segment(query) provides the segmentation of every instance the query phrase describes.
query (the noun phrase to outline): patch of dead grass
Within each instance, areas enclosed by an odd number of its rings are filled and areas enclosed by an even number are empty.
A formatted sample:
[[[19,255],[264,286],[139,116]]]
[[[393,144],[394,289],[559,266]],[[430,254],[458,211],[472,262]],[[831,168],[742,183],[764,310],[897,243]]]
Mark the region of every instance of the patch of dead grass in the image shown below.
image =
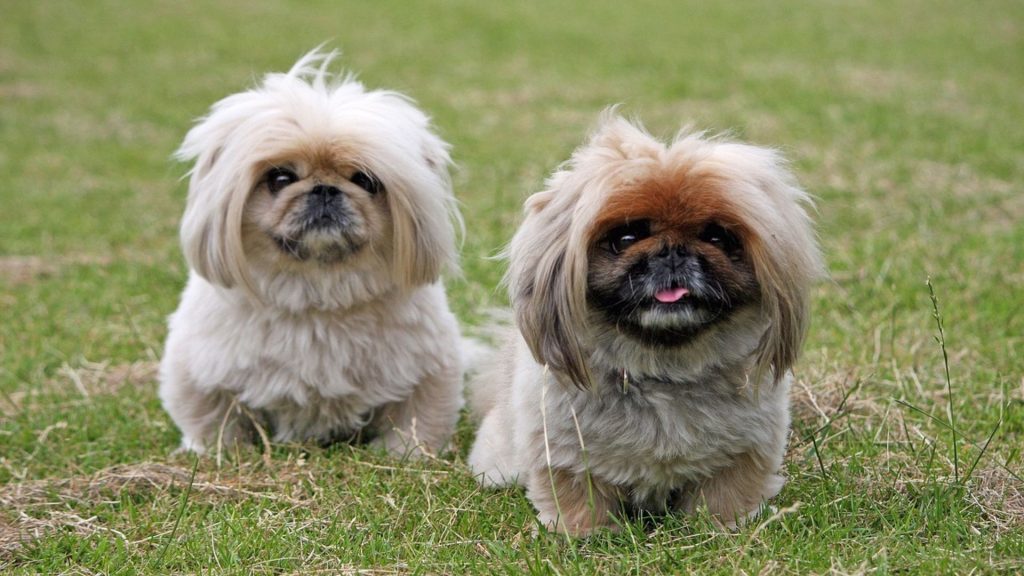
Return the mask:
[[[15,552],[27,543],[60,531],[68,532],[85,537],[100,533],[114,534],[127,544],[132,544],[124,533],[105,525],[96,516],[84,517],[76,511],[102,505],[116,505],[126,496],[152,496],[167,495],[173,490],[186,490],[193,476],[190,469],[165,463],[147,462],[110,467],[90,475],[12,483],[0,488],[0,561]],[[303,466],[290,462],[275,467],[271,473],[251,470],[258,464],[244,465],[233,471],[198,471],[191,484],[190,501],[198,500],[208,503],[257,499],[297,507],[310,505],[317,494],[305,488],[304,478],[313,478]]]
[[[1002,467],[990,467],[975,472],[972,478],[972,485],[968,496],[998,530],[1003,531],[1024,527],[1024,482],[1020,477],[1013,474]]]
[[[859,377],[856,369],[845,372],[832,372],[812,381],[801,378],[795,380],[790,393],[792,418],[796,421],[822,424],[835,418],[843,411],[849,411],[857,406],[866,407],[871,403],[867,398],[855,398],[854,394],[859,386]]]
[[[111,365],[108,361],[96,362],[83,361],[79,366],[75,367],[65,363],[58,371],[58,375],[73,383],[76,389],[85,396],[97,394],[114,394],[126,387],[139,387],[150,384],[156,380],[159,364],[155,361],[137,361],[129,363]]]
[[[794,430],[814,431],[816,445],[808,437],[792,439],[787,460],[815,467],[816,458],[806,455],[813,450],[823,451],[832,470],[849,470],[848,461],[860,456],[847,450],[828,450],[826,444],[840,440],[846,434],[859,435],[882,450],[853,482],[866,492],[885,498],[893,492],[910,498],[929,485],[954,487],[956,483],[949,433],[940,422],[946,421],[949,398],[938,367],[928,363],[911,362],[904,365],[892,360],[886,370],[878,364],[865,376],[857,369],[843,370],[824,362],[813,363],[808,369],[809,375],[795,380],[791,394]],[[963,422],[958,422],[960,454],[959,469],[965,503],[980,512],[983,520],[973,525],[972,530],[987,530],[999,534],[1024,528],[1024,482],[1018,474],[999,463],[1000,456],[988,452],[968,480],[963,478],[967,468],[975,463],[983,449],[986,431],[975,429],[967,437]],[[999,406],[1024,394],[1023,378],[1020,390],[954,390],[956,404],[998,410]],[[950,363],[978,364],[969,349],[950,352]]]
[[[36,409],[39,397],[44,395],[59,394],[66,396],[65,402],[75,402],[99,395],[113,395],[126,388],[142,389],[150,387],[157,380],[158,362],[149,360],[118,364],[112,364],[108,361],[94,362],[83,360],[73,365],[66,363],[58,370],[56,378],[45,380],[41,386],[29,389],[16,390],[0,397],[0,418],[13,416],[23,411]],[[53,404],[46,404],[47,408],[53,408]],[[69,399],[78,396],[75,400]]]
[[[13,81],[15,82],[0,83],[0,98],[14,100],[28,100],[37,99],[49,94],[47,88],[40,84],[26,81]]]
[[[356,492],[347,492],[337,470],[328,469],[300,454],[266,464],[260,459],[247,460],[241,456],[231,465],[220,468],[210,459],[201,458],[195,476],[190,465],[180,465],[176,460],[117,465],[89,474],[16,482],[0,487],[0,572],[5,564],[18,563],[18,552],[34,541],[63,533],[85,538],[99,535],[116,537],[130,550],[140,554],[152,549],[171,534],[183,495],[187,492],[189,505],[227,505],[259,508],[255,529],[283,530],[309,538],[342,524],[346,530],[366,530],[360,520],[339,515],[347,506],[382,507],[381,500],[401,517],[405,506],[404,500],[385,495],[366,500]],[[395,466],[351,459],[351,465],[376,471],[419,477],[426,487],[435,485],[452,471],[446,469],[423,468],[417,465]],[[136,531],[134,515],[119,514],[126,497],[150,503],[158,515]],[[309,515],[298,512],[320,507],[320,513]],[[316,548],[329,549],[332,544],[316,541]],[[454,525],[456,512],[465,511],[455,506],[449,523]],[[435,512],[427,512],[426,517],[437,523]],[[131,507],[142,510],[146,503]],[[429,490],[424,496],[431,501]]]
[[[86,265],[107,266],[115,260],[109,256],[82,254],[71,254],[48,258],[37,256],[0,256],[0,278],[12,285],[19,285],[29,283],[38,279],[56,275],[63,269],[69,266],[80,265]]]
[[[192,473],[188,468],[157,462],[121,465],[105,469],[88,476],[75,476],[67,478],[37,480],[10,484],[0,489],[0,505],[12,510],[25,510],[35,507],[60,506],[69,503],[116,503],[118,497],[168,492],[175,487],[182,489],[188,486]],[[250,473],[252,465],[245,465],[238,471],[198,471],[192,484],[192,494],[215,501],[255,497],[295,504],[306,504],[308,499],[295,496],[294,491],[287,488],[294,485],[303,474],[302,467],[276,466],[273,475],[266,473]]]
[[[36,256],[6,256],[0,258],[0,277],[13,285],[25,284],[39,277],[54,275],[60,269],[56,262]]]

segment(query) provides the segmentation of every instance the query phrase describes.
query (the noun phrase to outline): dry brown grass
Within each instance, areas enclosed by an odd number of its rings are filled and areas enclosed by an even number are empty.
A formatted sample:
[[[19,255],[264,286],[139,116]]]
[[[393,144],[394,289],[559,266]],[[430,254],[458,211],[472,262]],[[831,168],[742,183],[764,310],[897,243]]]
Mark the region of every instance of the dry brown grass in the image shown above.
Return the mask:
[[[12,255],[0,256],[0,282],[14,287],[62,275],[69,268],[82,266],[93,267],[107,267],[117,263],[128,263],[148,266],[160,263],[160,255],[127,248],[123,248],[104,254],[74,253],[48,256],[32,255]]]
[[[29,283],[35,280],[59,274],[65,267],[77,265],[86,265],[105,266],[111,264],[114,260],[111,256],[105,256],[84,254],[57,256],[53,258],[32,255],[22,256],[0,256],[0,279],[12,285],[19,285]]]
[[[802,431],[808,436],[792,438],[788,460],[816,468],[817,457],[812,451],[824,452],[826,460],[836,470],[849,470],[849,461],[859,458],[857,452],[828,450],[829,443],[842,442],[843,435],[854,434],[882,449],[860,476],[845,478],[859,489],[884,499],[890,490],[911,498],[928,487],[941,486],[954,489],[958,480],[954,471],[958,465],[964,503],[980,512],[985,522],[975,525],[973,530],[988,530],[997,535],[1011,533],[1024,528],[1024,480],[1007,467],[1002,455],[984,452],[985,437],[992,429],[974,428],[972,437],[965,438],[962,433],[974,423],[960,422],[960,462],[954,463],[949,445],[948,431],[938,424],[947,420],[948,390],[942,386],[939,366],[915,362],[904,365],[893,360],[870,367],[843,369],[818,358],[805,368],[805,374],[794,382],[791,397],[795,433]],[[954,390],[955,403],[995,410],[1024,398],[1024,381],[1022,377],[1019,389]],[[950,352],[950,363],[978,363],[969,349]],[[967,468],[978,463],[970,478],[964,478]],[[912,349],[908,355],[916,358],[920,352]],[[807,469],[807,473],[816,475],[819,471]]]
[[[81,502],[93,505],[100,503],[118,503],[120,496],[166,492],[174,488],[184,488],[190,483],[191,471],[186,468],[165,463],[147,462],[138,464],[119,465],[99,471],[92,475],[40,480],[10,484],[0,489],[0,504],[15,510],[24,510],[34,507],[46,507],[68,503]],[[198,472],[192,484],[192,493],[213,500],[255,497],[295,504],[306,504],[309,499],[296,497],[286,486],[294,484],[303,474],[301,467],[275,466],[274,474],[253,472],[254,463],[236,470],[226,471]]]
[[[860,377],[856,368],[842,372],[833,372],[825,374],[814,380],[798,378],[794,381],[790,394],[792,418],[796,421],[801,422],[823,424],[835,418],[843,411],[848,412],[872,408],[873,404],[869,399],[857,396],[856,392],[860,385]]]
[[[56,377],[47,380],[37,387],[19,389],[3,395],[0,402],[0,423],[5,418],[13,416],[24,411],[59,408],[51,402],[41,402],[40,397],[57,395],[62,398],[60,406],[73,405],[94,396],[115,394],[127,387],[138,388],[153,386],[156,379],[158,364],[155,360],[137,361],[131,363],[113,364],[107,361],[101,362],[91,362],[87,360],[82,360],[72,363],[66,363],[58,369]]]
[[[1013,474],[1003,467],[990,467],[975,472],[971,490],[969,496],[978,508],[982,510],[990,522],[1001,532],[1024,527],[1024,480]]]
[[[0,277],[10,284],[15,285],[25,284],[39,277],[53,275],[60,269],[56,262],[36,256],[5,256],[0,258]]]
[[[171,464],[154,462],[114,466],[89,475],[11,483],[0,489],[0,560],[14,552],[28,542],[62,531],[84,536],[100,533],[112,534],[127,544],[135,544],[123,532],[107,526],[95,516],[83,517],[78,511],[104,505],[117,506],[125,496],[171,496],[187,489],[191,481],[190,499],[208,503],[257,499],[292,506],[309,506],[316,495],[303,486],[314,486],[311,473],[299,460],[276,464],[272,472],[261,468],[260,463],[244,464],[232,470],[199,471],[193,480],[191,469]]]
[[[66,364],[59,370],[58,375],[74,384],[75,388],[84,396],[116,393],[126,387],[135,387],[148,386],[155,381],[158,369],[158,361],[138,361],[130,363],[112,365],[108,362],[96,362],[82,361],[77,367]]]

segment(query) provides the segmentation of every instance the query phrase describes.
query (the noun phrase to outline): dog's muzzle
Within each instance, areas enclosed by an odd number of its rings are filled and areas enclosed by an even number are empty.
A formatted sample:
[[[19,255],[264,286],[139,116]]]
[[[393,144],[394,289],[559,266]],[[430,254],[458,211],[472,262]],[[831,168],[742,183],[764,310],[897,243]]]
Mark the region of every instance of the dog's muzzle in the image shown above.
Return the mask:
[[[352,217],[351,212],[343,192],[337,187],[326,185],[317,185],[308,193],[305,206],[297,219],[298,228],[302,233],[333,228],[343,228],[349,225]]]

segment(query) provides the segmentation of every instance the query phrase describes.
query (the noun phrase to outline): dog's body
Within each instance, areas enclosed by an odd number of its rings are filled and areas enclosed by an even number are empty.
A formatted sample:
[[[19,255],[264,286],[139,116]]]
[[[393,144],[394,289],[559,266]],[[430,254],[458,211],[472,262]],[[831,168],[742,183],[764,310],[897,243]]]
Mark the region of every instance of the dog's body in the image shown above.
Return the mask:
[[[676,380],[625,378],[620,370],[595,370],[592,388],[584,390],[561,383],[553,373],[535,361],[520,335],[514,334],[499,353],[508,360],[493,364],[472,382],[474,411],[484,416],[468,463],[486,486],[501,486],[515,481],[526,487],[544,525],[581,535],[612,521],[607,515],[627,514],[641,510],[657,514],[675,511],[692,511],[703,495],[706,500],[711,478],[734,465],[750,467],[755,460],[760,470],[749,478],[754,485],[744,498],[722,504],[713,510],[723,518],[742,517],[781,489],[784,480],[778,475],[789,425],[788,400],[789,378],[758,393],[736,377],[745,371],[729,365],[700,370]],[[560,502],[555,505],[551,479],[572,487],[559,489]]]
[[[193,162],[188,203],[182,223],[182,244],[192,272],[180,305],[172,317],[161,372],[160,397],[183,434],[182,447],[201,452],[221,441],[250,440],[261,427],[276,441],[332,441],[363,438],[398,455],[441,450],[453,431],[462,402],[460,339],[456,321],[448,308],[440,273],[456,267],[455,224],[459,221],[449,179],[447,145],[431,131],[428,118],[400,94],[367,90],[350,78],[334,78],[324,70],[332,57],[313,53],[300,60],[288,74],[269,74],[259,87],[223,99],[189,133],[177,156]]]
[[[625,121],[611,116],[527,204],[526,218],[510,244],[508,281],[517,326],[471,386],[471,402],[482,423],[468,463],[485,485],[523,484],[544,526],[583,536],[633,511],[691,511],[703,504],[726,525],[742,521],[782,488],[781,466],[789,425],[789,367],[796,358],[806,325],[809,284],[822,270],[813,233],[802,205],[809,201],[770,151],[683,134],[667,147]]]
[[[183,446],[200,452],[220,435],[223,442],[233,442],[240,432],[244,439],[253,439],[248,417],[253,416],[280,442],[311,440],[322,442],[343,441],[360,436],[400,454],[413,444],[437,451],[447,441],[461,406],[461,365],[452,348],[459,338],[457,323],[447,308],[444,290],[440,285],[425,286],[410,293],[392,293],[359,306],[297,314],[282,309],[252,306],[195,276],[190,281],[178,311],[172,316],[161,374],[163,403],[184,432]],[[219,428],[235,402],[253,414],[230,418],[225,432]]]

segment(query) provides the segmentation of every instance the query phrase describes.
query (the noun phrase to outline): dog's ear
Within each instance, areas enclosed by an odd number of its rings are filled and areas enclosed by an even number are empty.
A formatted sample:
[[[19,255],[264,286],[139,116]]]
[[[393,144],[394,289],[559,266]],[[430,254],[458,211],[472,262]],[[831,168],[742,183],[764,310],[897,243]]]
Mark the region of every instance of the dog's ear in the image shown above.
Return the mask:
[[[747,201],[736,203],[745,226],[753,233],[746,236],[745,243],[760,289],[761,306],[767,321],[767,328],[755,352],[757,376],[770,373],[773,383],[781,380],[797,359],[809,324],[811,291],[814,282],[826,274],[808,210],[814,208],[810,196],[799,187],[779,154],[772,150],[742,144],[726,143],[717,146],[711,158],[717,163],[716,171],[731,171],[728,180],[736,184],[732,194]]]
[[[587,140],[548,180],[543,191],[534,194],[526,202],[526,218],[510,244],[507,253],[511,264],[506,278],[518,325],[536,360],[563,374],[576,386],[587,389],[591,384],[588,354],[580,342],[587,338],[586,305],[589,229],[602,206],[607,189],[622,177],[622,169],[634,157],[653,154],[656,144],[642,129],[617,115],[613,107],[605,112]]]
[[[421,147],[422,155],[418,158],[410,158],[409,164],[403,167],[394,165],[383,167],[381,172],[387,175],[388,202],[393,221],[394,247],[393,274],[399,284],[409,287],[435,282],[443,273],[458,274],[457,231],[462,231],[464,227],[454,196],[449,171],[451,164],[447,143],[426,129],[426,121],[424,117]]]
[[[236,114],[228,114],[225,106],[218,104],[211,113],[190,130],[174,157],[179,160],[193,162],[193,166],[189,173],[189,191],[180,231],[183,252],[190,267],[209,282],[225,287],[240,285],[251,294],[255,294],[245,263],[241,229],[244,206],[255,179],[252,169],[228,143],[232,132],[246,117]]]
[[[527,217],[510,244],[508,251],[510,265],[506,279],[517,324],[535,359],[552,370],[564,374],[576,387],[587,388],[591,383],[588,360],[579,339],[584,328],[586,277],[586,249],[575,245],[572,233],[573,211],[557,188],[534,194],[527,202]],[[550,183],[557,186],[560,180],[555,178]]]
[[[768,325],[755,353],[758,374],[769,373],[776,384],[796,362],[807,330],[809,314],[809,291],[802,286],[791,268],[787,268],[787,264],[777,260],[759,239],[749,244],[748,249],[761,290],[761,306],[768,320]]]

